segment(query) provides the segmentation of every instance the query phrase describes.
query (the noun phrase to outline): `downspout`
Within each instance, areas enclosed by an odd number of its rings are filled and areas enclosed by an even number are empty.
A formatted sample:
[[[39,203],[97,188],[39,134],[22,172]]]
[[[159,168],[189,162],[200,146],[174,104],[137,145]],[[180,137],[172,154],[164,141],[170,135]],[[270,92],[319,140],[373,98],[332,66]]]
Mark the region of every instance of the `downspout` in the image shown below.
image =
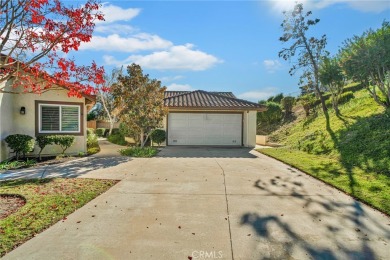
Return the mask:
[[[246,132],[247,130],[246,137],[246,147],[249,147],[249,111],[247,111],[247,127]]]

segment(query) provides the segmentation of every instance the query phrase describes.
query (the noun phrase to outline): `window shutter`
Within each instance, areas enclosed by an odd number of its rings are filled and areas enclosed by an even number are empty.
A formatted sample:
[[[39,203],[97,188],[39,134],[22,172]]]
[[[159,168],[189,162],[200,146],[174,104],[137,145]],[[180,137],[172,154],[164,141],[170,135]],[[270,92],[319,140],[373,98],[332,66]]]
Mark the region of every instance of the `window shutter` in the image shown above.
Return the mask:
[[[41,109],[41,130],[44,131],[59,131],[60,129],[59,116],[60,118],[60,108],[57,106],[42,106]]]
[[[61,122],[62,127],[61,131],[79,131],[79,108],[77,107],[71,107],[63,106],[61,110],[62,122]]]

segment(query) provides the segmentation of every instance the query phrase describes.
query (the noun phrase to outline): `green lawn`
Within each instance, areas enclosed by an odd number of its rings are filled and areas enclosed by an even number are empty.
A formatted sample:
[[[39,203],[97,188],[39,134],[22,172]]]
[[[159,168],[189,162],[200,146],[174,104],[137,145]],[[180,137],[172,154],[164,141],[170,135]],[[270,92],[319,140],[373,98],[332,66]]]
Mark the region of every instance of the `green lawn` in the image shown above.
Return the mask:
[[[16,212],[1,220],[0,221],[0,256],[2,256],[27,240],[70,214],[117,183],[117,181],[111,180],[77,179],[44,179],[42,180],[21,180],[0,182],[0,194],[14,194],[22,196],[26,200],[26,204]]]
[[[340,189],[354,197],[369,204],[387,214],[390,215],[390,177],[385,174],[379,174],[375,172],[371,172],[364,170],[359,167],[346,167],[341,163],[339,159],[323,155],[319,155],[309,154],[305,152],[287,148],[276,148],[272,149],[260,149],[257,151],[272,157],[284,162],[313,176]]]
[[[377,208],[390,215],[390,110],[386,110],[377,104],[365,89],[354,92],[354,98],[339,107],[342,116],[337,116],[331,108],[329,112],[329,122],[327,126],[326,118],[319,107],[316,112],[308,117],[300,116],[293,122],[283,125],[270,135],[271,140],[284,145],[286,147],[274,149],[262,149],[260,152],[285,162],[314,176]]]

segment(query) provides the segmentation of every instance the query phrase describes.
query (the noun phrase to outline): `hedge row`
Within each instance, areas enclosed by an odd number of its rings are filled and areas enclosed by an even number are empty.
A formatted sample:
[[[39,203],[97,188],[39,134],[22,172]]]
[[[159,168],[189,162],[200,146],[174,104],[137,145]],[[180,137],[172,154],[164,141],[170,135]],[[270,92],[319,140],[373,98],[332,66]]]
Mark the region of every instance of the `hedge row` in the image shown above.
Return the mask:
[[[47,135],[37,136],[35,141],[33,137],[28,135],[14,134],[15,135],[10,135],[5,138],[7,145],[12,149],[16,156],[18,160],[21,154],[25,157],[26,153],[33,151],[35,143],[37,144],[40,149],[39,154],[39,159],[41,159],[41,155],[42,151],[47,145],[51,145],[55,144],[60,146],[62,150],[63,155],[69,147],[73,145],[75,138],[74,136],[66,135]]]

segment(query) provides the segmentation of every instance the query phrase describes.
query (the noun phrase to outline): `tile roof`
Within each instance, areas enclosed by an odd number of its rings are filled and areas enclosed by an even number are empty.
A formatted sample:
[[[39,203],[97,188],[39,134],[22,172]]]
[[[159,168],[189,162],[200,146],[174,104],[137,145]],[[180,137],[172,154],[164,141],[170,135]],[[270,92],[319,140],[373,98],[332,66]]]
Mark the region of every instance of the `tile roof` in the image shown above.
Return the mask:
[[[266,110],[265,106],[252,102],[236,98],[232,92],[208,92],[200,90],[194,91],[165,91],[164,106],[171,108],[180,108],[209,109],[227,109],[250,110],[255,110],[262,111]]]
[[[164,98],[166,98],[178,95],[190,93],[193,91],[165,91],[164,96]],[[207,92],[213,94],[220,95],[233,98],[237,98],[236,97],[232,92],[217,92],[213,91],[211,92]]]

